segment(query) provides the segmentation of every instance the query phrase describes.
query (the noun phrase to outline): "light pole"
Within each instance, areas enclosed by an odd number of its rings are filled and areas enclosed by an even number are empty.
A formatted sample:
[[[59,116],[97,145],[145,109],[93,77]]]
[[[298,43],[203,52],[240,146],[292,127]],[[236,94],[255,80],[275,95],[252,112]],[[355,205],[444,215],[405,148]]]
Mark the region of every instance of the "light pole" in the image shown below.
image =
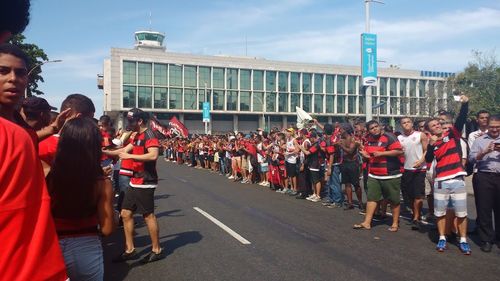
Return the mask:
[[[365,107],[367,112],[366,113],[366,121],[372,120],[372,87],[370,86],[366,86],[365,89]],[[365,4],[365,31],[366,33],[370,33],[370,2],[373,2],[381,4],[385,4],[384,2],[376,0],[364,0]]]
[[[49,60],[36,63],[28,72],[27,75],[28,79],[33,71],[38,68],[47,63],[54,63],[61,62],[63,61],[59,59],[57,60]],[[27,98],[28,92],[28,87],[27,85],[25,92],[25,98]]]

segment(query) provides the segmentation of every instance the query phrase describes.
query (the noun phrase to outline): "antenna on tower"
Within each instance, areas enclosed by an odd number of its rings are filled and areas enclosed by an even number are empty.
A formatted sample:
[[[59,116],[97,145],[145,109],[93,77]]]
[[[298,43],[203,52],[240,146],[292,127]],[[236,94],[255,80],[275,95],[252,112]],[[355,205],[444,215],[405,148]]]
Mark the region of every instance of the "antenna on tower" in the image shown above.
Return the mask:
[[[149,15],[149,21],[150,31],[152,31],[152,13],[150,10]]]

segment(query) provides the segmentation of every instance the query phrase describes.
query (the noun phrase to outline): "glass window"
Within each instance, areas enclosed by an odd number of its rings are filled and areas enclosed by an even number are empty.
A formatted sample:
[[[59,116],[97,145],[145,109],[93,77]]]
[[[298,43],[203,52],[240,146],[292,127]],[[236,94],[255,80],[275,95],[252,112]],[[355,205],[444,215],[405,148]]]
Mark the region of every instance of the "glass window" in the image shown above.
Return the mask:
[[[437,84],[437,89],[436,93],[437,97],[441,98],[444,97],[444,82],[437,81],[439,82],[435,83]]]
[[[207,88],[210,88],[211,86],[211,81],[210,68],[208,67],[199,67],[199,86],[200,88],[204,88],[206,83]]]
[[[296,112],[296,107],[300,107],[300,94],[296,93],[292,93],[290,97],[290,107],[291,105],[290,111],[292,112]]]
[[[426,96],[430,98],[436,98],[435,93],[435,81],[428,81],[428,92],[427,90],[428,94]]]
[[[259,70],[254,70],[253,73],[253,90],[256,91],[260,91],[264,90],[263,79],[263,71]]]
[[[126,108],[131,108],[136,107],[136,87],[134,86],[123,86],[123,107]]]
[[[136,84],[136,62],[128,61],[123,61],[123,83],[126,84]]]
[[[243,111],[250,111],[250,105],[251,99],[250,92],[245,91],[241,91],[243,92],[240,92],[240,103],[239,101],[240,109],[238,110]],[[241,75],[241,74],[243,71],[239,74]]]
[[[198,109],[201,110],[203,109],[203,103],[205,100],[205,91],[204,89],[200,89],[199,91],[198,89]],[[209,101],[210,100],[208,96],[207,97],[207,101]]]
[[[165,86],[167,86],[167,65],[165,64],[156,64],[155,62],[154,67],[154,85]]]
[[[266,71],[266,91],[276,91],[276,72],[274,71]]]
[[[345,76],[341,75],[337,75],[337,83],[336,85],[337,89],[336,93],[339,94],[345,94]]]
[[[170,88],[169,93],[169,109],[181,109],[182,107],[181,100],[182,102],[182,89],[176,88]]]
[[[314,74],[314,93],[323,93],[323,74]]]
[[[196,67],[194,66],[184,66],[184,87],[195,87],[197,86],[196,75]]]
[[[409,100],[410,99],[406,97],[402,97],[398,100],[400,100],[399,105],[400,103],[400,114],[402,115],[406,115],[407,113],[407,107]]]
[[[380,107],[379,106],[380,114],[387,114],[387,97],[381,97],[380,99],[380,103],[384,103],[385,104]]]
[[[326,75],[326,80],[325,84],[326,90],[325,88],[327,94],[331,94],[334,93],[334,76],[332,75]]]
[[[167,109],[167,99],[168,101],[167,92],[167,88],[159,87],[155,87],[154,90],[154,108],[163,109]]]
[[[252,71],[243,69],[241,70],[240,71],[240,89],[243,90],[251,90],[251,72]]]
[[[152,83],[152,63],[147,63],[139,62],[138,65],[138,83],[140,84],[147,85],[151,85]]]
[[[326,103],[325,105],[326,113],[334,113],[334,100],[335,96],[331,95],[326,95]]]
[[[276,112],[276,93],[272,93],[268,92],[266,94],[266,112]]]
[[[170,86],[178,86],[178,87],[182,86],[182,66],[176,65],[171,65],[173,64],[169,65],[169,82]]]
[[[150,87],[138,87],[138,107],[141,108],[152,108],[152,88]]]
[[[196,109],[196,101],[197,103],[196,90],[194,89],[184,89],[184,109],[192,110]]]
[[[303,94],[303,102],[302,109],[307,112],[310,113],[312,109],[312,95],[310,94]]]
[[[227,91],[227,101],[226,110],[230,111],[234,111],[237,110],[238,98],[238,92],[236,91]]]
[[[290,91],[293,92],[300,92],[300,73],[297,73],[293,72],[289,75],[291,76]]]
[[[418,96],[421,97],[425,97],[425,81],[421,80],[418,83]]]
[[[418,99],[414,98],[411,98],[410,101],[410,115],[416,115],[417,113],[417,105]]]
[[[348,113],[356,113],[356,96],[348,96]]]
[[[345,113],[345,95],[338,95],[337,98],[337,103],[336,101],[337,109],[337,113]]]
[[[389,88],[390,96],[396,96],[397,86],[397,78],[390,78],[390,86]]]
[[[263,110],[264,93],[262,92],[253,92],[253,111],[256,112],[262,112]]]
[[[406,79],[400,79],[400,95],[401,97],[405,97],[407,96],[406,92],[407,93],[406,89],[407,81]]]
[[[410,80],[410,96],[412,97],[416,97],[416,80]]]
[[[288,92],[288,72],[279,72],[279,78],[278,87],[278,91],[283,92]]]
[[[225,103],[224,95],[224,91],[220,90],[214,90],[213,93],[212,97],[213,101],[212,108],[214,110],[224,110],[224,101]],[[214,72],[215,74],[215,70],[214,68]],[[215,81],[214,79],[214,83],[215,85]]]
[[[358,98],[358,102],[359,104],[358,108],[359,114],[364,114],[365,112],[365,96],[360,95]],[[372,105],[374,105],[377,103],[372,103]],[[373,99],[372,100],[373,102]]]
[[[317,113],[323,113],[323,99],[324,95],[319,94],[315,94],[314,97],[314,112]]]
[[[279,93],[278,99],[279,97],[278,104],[278,111],[281,112],[288,112],[288,93]]]
[[[222,68],[213,68],[213,87],[216,88],[223,89],[224,87],[224,69]]]
[[[306,93],[311,93],[312,91],[311,87],[312,81],[312,75],[309,73],[303,73],[302,76],[302,91]]]
[[[379,94],[380,92],[380,96],[387,96],[387,78],[380,78],[379,89],[380,89]]]
[[[391,115],[395,115],[397,114],[398,102],[397,98],[394,97],[390,97],[389,102],[389,107],[390,109],[389,114]]]
[[[227,69],[227,88],[230,89],[238,89],[238,70],[236,69]]]
[[[354,76],[348,76],[348,94],[351,95],[355,95],[356,87],[356,77]],[[350,110],[349,113],[351,113]]]

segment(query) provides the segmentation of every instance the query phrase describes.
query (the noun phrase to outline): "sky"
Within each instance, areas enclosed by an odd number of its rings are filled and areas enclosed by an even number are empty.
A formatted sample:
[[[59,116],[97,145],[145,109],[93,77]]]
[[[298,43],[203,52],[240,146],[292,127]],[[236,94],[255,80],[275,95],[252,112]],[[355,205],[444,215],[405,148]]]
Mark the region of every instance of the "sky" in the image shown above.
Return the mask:
[[[51,60],[63,60],[58,63],[48,63],[42,66],[45,82],[38,85],[51,105],[58,107],[66,96],[72,93],[83,93],[95,102],[97,118],[102,114],[103,102],[103,91],[97,89],[97,74],[103,73],[103,60],[109,57],[111,47],[133,48],[135,31],[146,29],[165,32],[167,51],[208,55],[226,55],[260,57],[272,60],[313,63],[352,65],[360,65],[360,35],[365,29],[364,0],[187,0],[183,1],[141,0],[88,0],[84,1],[32,0],[30,24],[25,31],[26,42],[35,43],[45,51]],[[461,72],[473,58],[472,49],[489,53],[499,57],[500,0],[384,0],[385,4],[370,3],[370,31],[378,35],[378,53],[379,67],[395,65],[403,69]]]

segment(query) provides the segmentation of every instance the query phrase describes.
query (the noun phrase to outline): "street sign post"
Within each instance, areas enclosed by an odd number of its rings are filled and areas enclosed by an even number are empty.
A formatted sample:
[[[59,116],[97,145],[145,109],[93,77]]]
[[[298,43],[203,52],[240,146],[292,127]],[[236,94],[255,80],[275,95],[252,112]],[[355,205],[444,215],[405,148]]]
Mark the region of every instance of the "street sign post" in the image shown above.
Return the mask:
[[[205,125],[205,134],[208,134],[208,124],[210,121],[210,103],[208,102],[203,102],[203,110],[202,119]]]

